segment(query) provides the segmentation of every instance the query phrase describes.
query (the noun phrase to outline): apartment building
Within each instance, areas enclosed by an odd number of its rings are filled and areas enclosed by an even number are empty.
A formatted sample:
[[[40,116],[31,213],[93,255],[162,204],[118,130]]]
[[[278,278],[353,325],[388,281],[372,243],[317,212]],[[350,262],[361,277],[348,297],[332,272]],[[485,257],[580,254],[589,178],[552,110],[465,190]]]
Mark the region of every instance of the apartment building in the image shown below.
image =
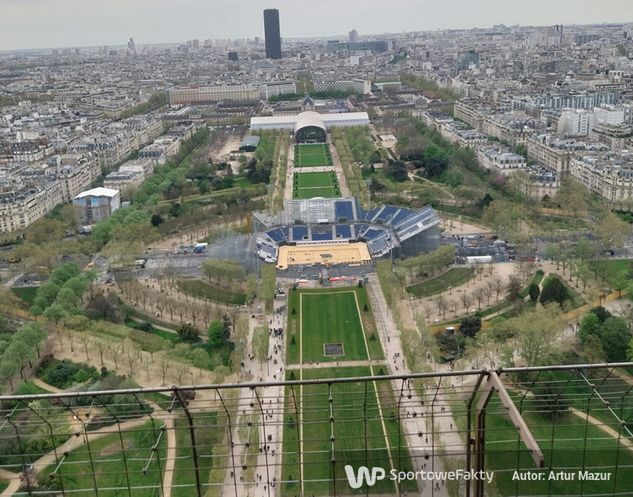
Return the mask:
[[[314,89],[318,92],[325,92],[329,91],[338,92],[353,92],[365,95],[371,93],[371,81],[360,79],[352,79],[350,80],[322,80],[314,82]]]
[[[47,214],[57,205],[62,202],[61,186],[59,182],[43,182],[39,184],[29,184],[23,182],[19,185],[14,185],[8,190],[0,188],[0,232],[12,232],[22,230]]]
[[[483,124],[487,114],[481,109],[481,103],[477,101],[465,100],[460,100],[454,104],[454,117],[468,124],[477,131],[481,131],[483,128]]]
[[[623,123],[619,124],[597,123],[592,129],[590,135],[592,139],[598,142],[603,143],[609,147],[614,151],[619,151],[630,148],[633,144],[633,125]]]
[[[525,116],[519,116],[512,114],[499,114],[488,116],[483,123],[482,132],[487,135],[498,139],[514,147],[518,145],[526,145],[527,140],[530,135],[537,132],[542,132],[546,130],[547,126],[546,122]]]
[[[476,155],[480,165],[486,169],[505,175],[511,174],[512,172],[527,168],[527,162],[524,156],[513,153],[506,147],[479,145],[476,150]]]
[[[170,105],[185,105],[210,103],[227,100],[230,101],[248,101],[259,100],[260,96],[260,92],[258,88],[252,85],[232,85],[206,86],[195,84],[193,85],[179,86],[169,90],[169,101]]]
[[[82,154],[76,154],[74,155],[65,155],[57,157],[53,162],[55,164],[57,172],[57,181],[60,183],[62,202],[70,202],[80,192],[88,188],[99,176],[101,172],[98,162],[90,156]]]
[[[583,184],[586,188],[611,202],[616,204],[630,201],[633,197],[633,156],[627,153],[623,154],[609,152],[598,155],[575,157],[570,161],[570,175]]]

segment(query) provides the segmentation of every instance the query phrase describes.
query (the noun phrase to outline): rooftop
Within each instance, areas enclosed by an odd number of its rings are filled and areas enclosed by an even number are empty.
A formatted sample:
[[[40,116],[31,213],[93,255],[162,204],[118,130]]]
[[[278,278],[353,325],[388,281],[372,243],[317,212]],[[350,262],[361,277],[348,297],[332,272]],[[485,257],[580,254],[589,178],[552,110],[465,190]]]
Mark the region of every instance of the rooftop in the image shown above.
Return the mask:
[[[116,196],[120,192],[117,190],[107,188],[98,187],[96,188],[79,193],[75,198],[82,198],[90,196],[97,197],[97,196],[112,197]]]

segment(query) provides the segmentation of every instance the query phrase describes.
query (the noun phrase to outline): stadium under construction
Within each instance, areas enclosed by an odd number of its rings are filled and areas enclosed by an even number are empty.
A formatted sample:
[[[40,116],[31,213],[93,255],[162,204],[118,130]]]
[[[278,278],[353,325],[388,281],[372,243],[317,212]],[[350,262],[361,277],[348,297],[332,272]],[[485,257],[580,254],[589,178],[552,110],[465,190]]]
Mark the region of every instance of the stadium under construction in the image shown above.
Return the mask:
[[[279,270],[294,264],[320,265],[327,266],[334,264],[361,264],[369,262],[357,244],[364,244],[371,259],[391,255],[395,257],[407,257],[434,250],[440,245],[440,220],[435,210],[428,206],[418,210],[386,205],[364,211],[356,198],[312,199],[288,200],[283,211],[275,216],[260,212],[254,214],[254,227],[257,232],[257,255],[267,262],[276,263]],[[279,250],[286,246],[302,248],[304,256],[297,258],[297,248],[292,256],[288,257],[288,250]],[[350,245],[359,249],[340,251],[341,246]]]

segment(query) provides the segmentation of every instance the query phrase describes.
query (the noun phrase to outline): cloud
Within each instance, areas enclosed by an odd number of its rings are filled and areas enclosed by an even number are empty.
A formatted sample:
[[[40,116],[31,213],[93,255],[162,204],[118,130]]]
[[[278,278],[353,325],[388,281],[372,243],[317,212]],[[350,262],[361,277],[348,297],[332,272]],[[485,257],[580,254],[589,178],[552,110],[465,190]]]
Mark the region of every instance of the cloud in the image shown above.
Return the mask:
[[[524,0],[374,0],[320,0],[316,3],[293,0],[0,0],[0,47],[4,49],[115,44],[122,44],[132,35],[141,43],[171,42],[197,38],[239,38],[263,36],[262,9],[272,6],[280,10],[282,36],[287,38],[343,35],[353,28],[364,34],[450,28],[486,27],[497,23],[533,25],[612,22],[625,22],[633,19],[633,0],[531,0],[528,5]]]

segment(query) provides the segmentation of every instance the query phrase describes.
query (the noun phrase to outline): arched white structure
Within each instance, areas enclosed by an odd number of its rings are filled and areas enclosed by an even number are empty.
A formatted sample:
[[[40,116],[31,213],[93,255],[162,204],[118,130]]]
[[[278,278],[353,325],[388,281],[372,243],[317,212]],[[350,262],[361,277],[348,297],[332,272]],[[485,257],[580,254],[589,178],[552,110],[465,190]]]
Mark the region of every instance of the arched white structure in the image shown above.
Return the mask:
[[[295,141],[298,143],[325,142],[327,134],[325,125],[323,121],[322,117],[319,113],[311,111],[308,111],[298,114],[294,130],[295,136]]]

